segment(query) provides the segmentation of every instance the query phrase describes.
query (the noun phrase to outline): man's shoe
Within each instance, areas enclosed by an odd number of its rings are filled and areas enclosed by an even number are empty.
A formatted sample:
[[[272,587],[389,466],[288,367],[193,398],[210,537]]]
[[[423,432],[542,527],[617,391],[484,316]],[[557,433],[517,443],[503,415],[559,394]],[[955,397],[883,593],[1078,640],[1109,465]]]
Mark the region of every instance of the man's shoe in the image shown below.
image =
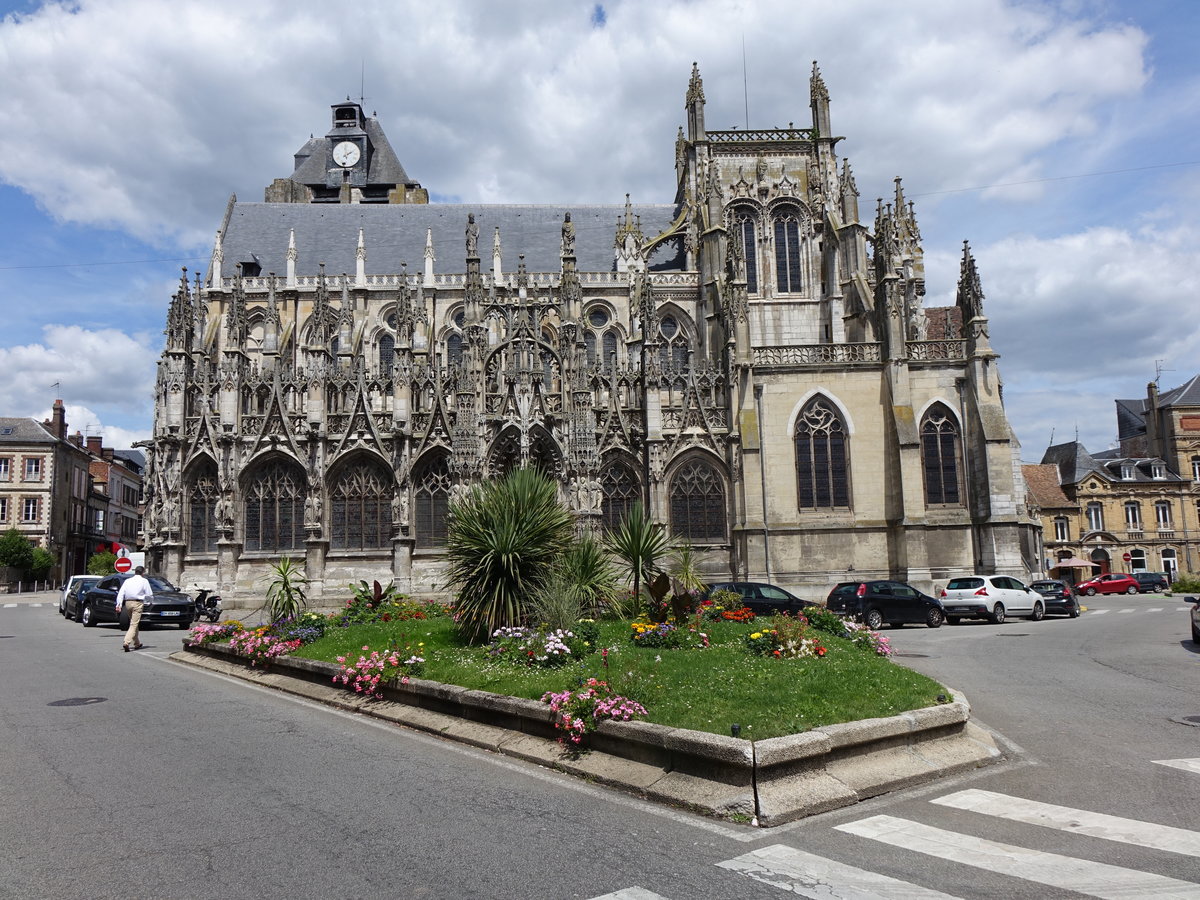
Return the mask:
[[[123,647],[124,652],[128,652],[131,650],[130,649],[129,645],[125,644]]]
[[[138,650],[142,649],[144,645],[141,643],[136,643],[133,648],[134,650]]]

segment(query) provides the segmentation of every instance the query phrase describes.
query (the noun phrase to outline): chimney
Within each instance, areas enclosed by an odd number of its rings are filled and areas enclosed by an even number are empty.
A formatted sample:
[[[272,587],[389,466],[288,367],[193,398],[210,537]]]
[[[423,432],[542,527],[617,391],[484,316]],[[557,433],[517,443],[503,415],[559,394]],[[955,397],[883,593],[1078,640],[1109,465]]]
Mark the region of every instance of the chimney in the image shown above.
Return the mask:
[[[53,406],[51,430],[53,435],[60,440],[66,440],[67,436],[67,424],[65,418],[65,408],[61,399],[56,399]]]
[[[114,458],[114,448],[102,448],[102,455],[105,461],[112,462]]]
[[[77,430],[76,433],[70,436],[70,442],[77,446],[83,447],[84,443],[84,439],[82,433]]]
[[[97,456],[101,456],[102,446],[102,436],[92,436],[88,435],[86,439],[87,450]]]

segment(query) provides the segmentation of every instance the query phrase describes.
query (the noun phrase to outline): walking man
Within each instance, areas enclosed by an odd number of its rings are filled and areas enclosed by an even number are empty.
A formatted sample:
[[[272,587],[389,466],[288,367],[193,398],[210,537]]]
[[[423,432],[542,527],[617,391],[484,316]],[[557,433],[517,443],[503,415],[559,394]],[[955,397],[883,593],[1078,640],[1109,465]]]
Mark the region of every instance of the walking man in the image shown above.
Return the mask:
[[[134,575],[123,581],[115,602],[116,610],[119,614],[124,603],[128,603],[130,607],[130,625],[124,639],[123,648],[125,652],[143,648],[139,638],[139,627],[143,609],[143,602],[152,596],[153,590],[149,582],[144,576],[144,567],[137,566]]]

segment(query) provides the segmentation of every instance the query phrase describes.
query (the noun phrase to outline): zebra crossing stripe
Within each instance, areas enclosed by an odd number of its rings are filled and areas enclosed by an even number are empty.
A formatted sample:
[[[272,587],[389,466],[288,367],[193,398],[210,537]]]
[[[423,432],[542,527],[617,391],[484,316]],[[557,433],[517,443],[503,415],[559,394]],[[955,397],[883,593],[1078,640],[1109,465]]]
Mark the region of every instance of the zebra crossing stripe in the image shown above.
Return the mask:
[[[783,845],[772,845],[752,851],[735,858],[718,863],[720,867],[743,874],[763,883],[784,889],[790,893],[815,900],[958,900],[951,895],[850,866]]]
[[[969,789],[935,799],[933,803],[1072,833],[1193,856],[1200,856],[1200,832],[1074,809],[978,789]]]
[[[590,899],[592,900],[667,900],[667,898],[638,886],[630,887],[618,891]]]
[[[1102,615],[1111,611],[1108,609],[1095,609],[1093,610],[1089,610],[1092,614],[1097,615]]]
[[[886,815],[880,815],[836,826],[837,830],[966,865],[1107,900],[1132,900],[1137,897],[1158,900],[1200,900],[1200,885],[1154,874],[1001,843],[958,833]]]
[[[1130,609],[1120,609],[1122,610],[1117,610],[1118,614],[1128,614],[1133,612],[1136,610]]]
[[[1190,773],[1200,775],[1200,759],[1175,759],[1173,760],[1158,760],[1152,761],[1156,764],[1162,765],[1183,770]]]
[[[1163,608],[1149,608],[1144,611],[1148,612],[1159,612],[1163,611]]]

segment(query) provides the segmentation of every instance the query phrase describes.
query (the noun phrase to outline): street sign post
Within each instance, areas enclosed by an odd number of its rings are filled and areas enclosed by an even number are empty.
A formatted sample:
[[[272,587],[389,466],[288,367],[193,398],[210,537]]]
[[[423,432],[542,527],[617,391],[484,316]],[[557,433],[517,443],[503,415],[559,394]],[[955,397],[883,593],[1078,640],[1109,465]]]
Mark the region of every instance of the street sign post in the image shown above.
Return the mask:
[[[115,570],[119,573],[124,573],[129,572],[132,568],[132,560],[126,556],[124,557],[119,557],[115,560],[114,565]]]

